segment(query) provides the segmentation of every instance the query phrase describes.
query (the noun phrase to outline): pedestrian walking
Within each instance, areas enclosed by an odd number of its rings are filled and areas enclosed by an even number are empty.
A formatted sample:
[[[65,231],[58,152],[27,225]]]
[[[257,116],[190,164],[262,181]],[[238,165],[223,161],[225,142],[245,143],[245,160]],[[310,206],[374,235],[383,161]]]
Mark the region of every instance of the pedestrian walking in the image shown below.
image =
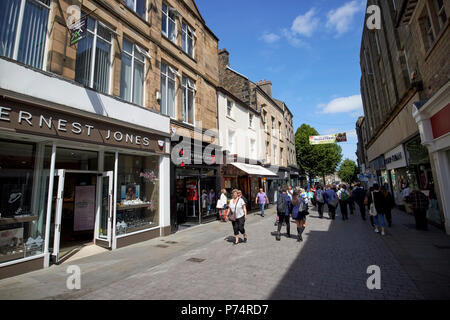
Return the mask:
[[[415,188],[406,198],[405,196],[405,202],[410,205],[411,205],[413,213],[415,218],[416,228],[418,230],[424,230],[424,231],[428,230],[428,223],[426,215],[429,205],[429,199],[419,189]]]
[[[264,217],[264,211],[266,203],[270,203],[266,194],[263,190],[263,188],[260,188],[255,201],[257,205],[259,204],[261,212],[261,217]]]
[[[324,200],[323,191],[321,186],[318,186],[315,195],[315,197],[318,209],[319,217],[321,219],[323,218],[323,214]]]
[[[278,203],[279,196],[281,195],[281,188],[282,187],[278,186],[274,193],[274,203]],[[277,226],[279,221],[279,217],[280,216],[276,215],[275,222],[274,221],[274,226]]]
[[[335,190],[330,186],[332,185],[327,185],[327,189],[323,194],[326,205],[327,203],[329,217],[330,219],[335,220],[336,213],[336,209],[338,204],[338,199]]]
[[[352,193],[352,197],[355,203],[358,205],[360,212],[362,220],[366,221],[366,206],[364,203],[366,196],[366,192],[359,182],[358,183]]]
[[[293,191],[291,186],[288,186],[287,193],[291,200],[292,202],[293,192]]]
[[[342,185],[340,190],[339,190],[337,194],[339,201],[340,208],[343,221],[348,220],[348,210],[347,210],[349,195],[346,185]]]
[[[374,230],[376,233],[380,233],[380,227],[381,229],[381,235],[385,236],[385,207],[386,207],[384,195],[380,192],[380,188],[378,184],[373,184],[373,191],[368,195],[369,201],[369,211],[372,217],[373,215],[374,226]],[[372,208],[372,204],[374,205]]]
[[[243,199],[244,203],[245,203],[246,207],[250,207],[248,205],[248,201],[244,195],[243,195],[241,190],[238,190],[238,196]]]
[[[348,204],[350,211],[350,215],[354,215],[355,203],[353,196],[353,189],[354,189],[350,184],[347,189],[347,190],[349,194]]]
[[[211,214],[212,210],[213,212],[216,204],[215,202],[216,198],[216,194],[214,190],[215,189],[211,189],[209,194],[208,211],[208,215]]]
[[[286,222],[287,236],[290,237],[290,225],[289,218],[292,208],[292,202],[289,196],[288,196],[286,188],[284,188],[282,194],[279,196],[277,204],[277,216],[279,217],[278,222],[276,240],[279,241],[281,240],[281,230],[284,221]]]
[[[234,245],[237,245],[239,242],[239,233],[243,234],[244,238],[244,242],[247,242],[247,235],[245,231],[245,222],[247,219],[247,211],[245,203],[243,199],[238,195],[239,191],[235,189],[232,192],[234,198],[230,201],[229,206],[230,210],[229,219],[232,223],[235,239]]]
[[[395,206],[395,202],[394,198],[390,192],[389,193],[385,187],[381,187],[380,190],[384,197],[384,205],[385,203],[384,212],[389,228],[390,227],[392,226],[392,210]]]
[[[208,212],[207,211],[209,204],[209,199],[206,189],[202,190],[201,201],[201,203],[202,213]]]
[[[225,222],[227,217],[226,216],[225,211],[226,213],[228,203],[227,196],[226,197],[227,192],[226,189],[223,189],[222,188],[220,197],[216,205],[217,211],[218,209],[219,219],[224,222]]]
[[[298,235],[296,240],[299,242],[303,241],[302,235],[306,227],[306,217],[309,213],[308,212],[308,199],[306,194],[304,190],[300,190],[300,193],[296,191],[293,195],[292,208],[292,217],[295,221],[297,226]]]

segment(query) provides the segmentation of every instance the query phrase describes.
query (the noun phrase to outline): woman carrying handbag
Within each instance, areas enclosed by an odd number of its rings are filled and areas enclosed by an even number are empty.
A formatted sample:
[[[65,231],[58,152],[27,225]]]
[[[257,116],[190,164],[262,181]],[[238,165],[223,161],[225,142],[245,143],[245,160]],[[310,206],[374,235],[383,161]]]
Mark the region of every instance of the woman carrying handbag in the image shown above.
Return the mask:
[[[238,190],[232,190],[233,198],[229,204],[229,214],[228,219],[232,222],[235,239],[234,245],[237,245],[239,242],[239,232],[243,234],[244,238],[244,243],[247,242],[247,237],[244,226],[247,219],[247,211],[245,203],[243,199],[238,196]]]

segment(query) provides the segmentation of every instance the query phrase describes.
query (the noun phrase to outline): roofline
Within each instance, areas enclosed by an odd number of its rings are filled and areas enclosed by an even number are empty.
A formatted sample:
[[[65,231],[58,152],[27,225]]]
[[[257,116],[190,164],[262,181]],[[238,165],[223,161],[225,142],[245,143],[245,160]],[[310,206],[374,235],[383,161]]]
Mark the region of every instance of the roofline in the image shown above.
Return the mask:
[[[249,81],[250,81],[252,80],[248,80],[250,79],[244,75],[233,69],[232,69],[229,65],[225,68],[235,73],[240,76]]]
[[[246,103],[241,100],[241,99],[237,97],[229,91],[223,87],[222,86],[218,86],[217,88],[216,86],[216,90],[225,94],[226,95],[230,96],[233,100],[237,101],[238,103],[245,107],[259,116],[260,116],[260,113],[252,108]]]
[[[274,105],[283,112],[284,112],[276,102],[274,99],[275,98],[270,97],[266,92],[255,83],[250,80],[249,81],[255,85],[258,90],[270,100],[271,100]]]

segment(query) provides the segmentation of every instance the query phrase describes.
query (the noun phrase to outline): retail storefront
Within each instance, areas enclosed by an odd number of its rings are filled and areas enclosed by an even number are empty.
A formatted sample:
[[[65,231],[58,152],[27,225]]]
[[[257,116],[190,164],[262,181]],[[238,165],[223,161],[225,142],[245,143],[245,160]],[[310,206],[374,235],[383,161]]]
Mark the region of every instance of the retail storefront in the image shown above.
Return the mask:
[[[3,91],[4,83],[0,81],[0,180],[0,279],[49,266],[51,262],[59,264],[85,244],[93,244],[113,249],[168,234],[170,230],[169,219],[164,213],[167,209],[167,195],[169,188],[169,119],[141,108],[135,112],[146,114],[149,118],[166,124],[167,130],[155,130],[93,113],[85,112],[48,101],[28,101],[38,99],[31,98],[21,99],[19,92]],[[62,86],[69,85],[79,101],[86,97],[86,89],[62,80],[52,79],[52,83],[56,86],[62,82]],[[128,108],[137,108],[106,96],[97,96],[107,109],[116,104],[126,112]],[[41,82],[46,82],[47,76],[42,76]]]
[[[430,208],[427,215],[428,219],[437,223],[445,227],[447,234],[450,234],[450,197],[448,196],[450,188],[450,106],[450,82],[448,82],[430,99],[425,103],[418,103],[414,105],[412,114],[419,127],[421,143],[429,153],[428,164],[424,160],[424,156],[416,158],[412,158],[414,162],[419,162],[416,167],[417,179],[417,184],[421,187],[428,187],[432,186],[430,197]],[[411,151],[417,147],[417,142],[412,142],[409,147]],[[436,180],[436,184],[433,183],[433,179],[430,178],[430,167]]]
[[[376,176],[376,180],[371,182],[376,182],[379,186],[383,186],[384,185],[387,178],[386,168],[384,155],[380,155],[372,161],[370,163],[370,171]]]
[[[231,196],[231,190],[236,189],[241,190],[248,201],[248,210],[253,210],[258,208],[254,202],[258,193],[260,188],[267,191],[265,184],[268,178],[277,176],[260,165],[256,165],[239,162],[235,162],[222,166],[221,171],[225,189],[228,191],[230,200]]]
[[[400,145],[385,154],[385,161],[387,176],[384,180],[388,182],[389,188],[388,188],[394,197],[395,201],[397,205],[404,205],[403,200],[402,191],[407,185],[407,171],[406,167],[407,165],[406,158],[403,145]]]
[[[216,203],[220,193],[219,165],[215,164],[215,155],[217,146],[202,144],[196,147],[194,141],[190,146],[190,151],[187,145],[183,148],[177,141],[172,142],[173,152],[179,154],[179,159],[171,163],[171,180],[175,183],[171,187],[175,196],[171,197],[172,201],[171,212],[171,217],[172,233],[196,225],[213,221],[217,218]],[[210,148],[215,147],[210,151],[205,153],[205,148]],[[198,152],[193,151],[200,147]]]

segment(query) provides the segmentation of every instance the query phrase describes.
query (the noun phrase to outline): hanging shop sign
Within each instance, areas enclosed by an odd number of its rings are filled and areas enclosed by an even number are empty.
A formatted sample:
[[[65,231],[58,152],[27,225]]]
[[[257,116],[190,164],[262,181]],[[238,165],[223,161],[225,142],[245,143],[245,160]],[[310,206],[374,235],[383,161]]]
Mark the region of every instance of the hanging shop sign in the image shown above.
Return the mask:
[[[146,133],[109,123],[80,117],[66,113],[59,112],[35,106],[30,106],[23,104],[18,104],[0,99],[0,129],[12,130],[19,133],[25,133],[91,143],[136,149],[144,151],[151,151],[157,153],[168,153],[168,150],[160,147],[161,141],[165,141],[164,137],[159,135]]]
[[[399,146],[390,151],[385,154],[385,165],[387,170],[390,170],[398,168],[406,167],[406,159],[404,151],[403,145],[399,145]]]
[[[316,136],[311,136],[309,137],[311,146],[312,145],[329,144],[330,144],[342,142],[347,142],[347,138],[346,133],[339,133],[337,134],[326,135]]]

